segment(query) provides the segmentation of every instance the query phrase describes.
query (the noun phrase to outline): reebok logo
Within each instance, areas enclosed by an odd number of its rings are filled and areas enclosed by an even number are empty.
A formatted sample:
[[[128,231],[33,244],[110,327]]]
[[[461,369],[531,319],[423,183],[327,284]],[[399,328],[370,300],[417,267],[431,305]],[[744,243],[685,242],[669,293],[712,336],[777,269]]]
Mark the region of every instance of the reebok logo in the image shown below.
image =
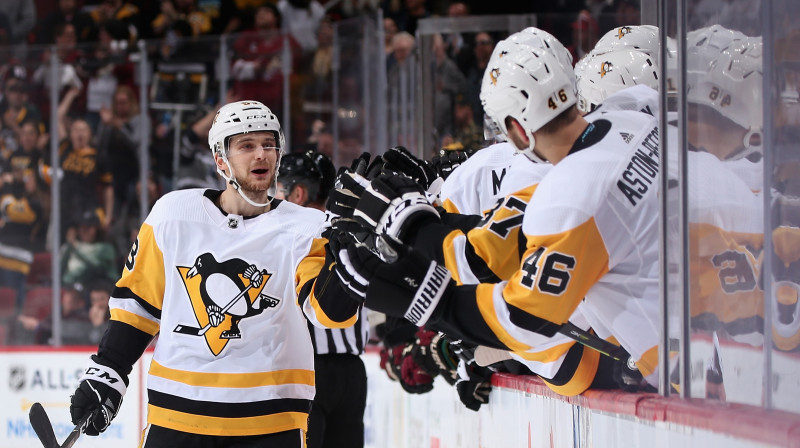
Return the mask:
[[[629,143],[632,141],[633,137],[633,135],[629,133],[624,132],[620,132],[620,134],[621,138],[626,142],[624,143]]]

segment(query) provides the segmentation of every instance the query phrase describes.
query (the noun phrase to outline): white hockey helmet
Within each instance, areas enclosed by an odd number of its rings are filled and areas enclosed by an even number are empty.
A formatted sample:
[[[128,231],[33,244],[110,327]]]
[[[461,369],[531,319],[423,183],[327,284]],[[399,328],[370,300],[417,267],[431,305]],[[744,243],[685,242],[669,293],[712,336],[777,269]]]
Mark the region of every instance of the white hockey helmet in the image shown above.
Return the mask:
[[[580,76],[576,75],[576,81],[578,92],[578,109],[585,113],[591,112],[609,96],[625,88],[636,85],[644,84],[658,91],[659,85],[658,73],[659,69],[652,57],[642,52],[625,50],[601,54],[594,54],[587,57],[583,67],[580,71]]]
[[[711,63],[727,48],[737,42],[743,41],[748,39],[746,35],[738,31],[729,29],[715,23],[714,25],[698,29],[687,33],[686,40],[687,38],[686,46],[687,50],[686,61],[688,83],[690,86],[697,82],[696,78],[704,76],[707,72]]]
[[[508,37],[509,41],[530,46],[531,47],[544,49],[551,48],[559,59],[563,66],[572,66],[573,60],[571,52],[565,48],[561,42],[556,39],[553,35],[546,31],[533,27],[528,27]]]
[[[650,25],[633,25],[629,26],[620,26],[609,31],[599,39],[591,53],[602,54],[624,50],[634,50],[642,52],[648,55],[652,58],[657,61],[659,52],[659,35],[657,27]]]
[[[754,135],[760,136],[763,124],[763,71],[761,38],[749,38],[745,40],[736,41],[712,61],[706,73],[689,79],[687,98],[688,102],[707,106],[715,110],[725,117],[748,131],[743,140],[744,150],[733,155],[729,160],[745,157],[761,149],[761,138],[753,139]]]
[[[278,157],[275,169],[275,178],[270,189],[275,190],[277,176],[281,155],[285,145],[285,139],[278,119],[274,113],[260,101],[246,100],[227,104],[219,109],[214,119],[208,135],[208,143],[213,155],[219,155],[227,166],[230,173],[229,177],[222,169],[217,168],[217,172],[226,182],[231,184],[247,202],[254,206],[261,207],[268,205],[271,201],[264,203],[256,203],[243,193],[228,160],[229,149],[228,144],[231,136],[260,131],[271,131],[275,134],[278,146]],[[274,196],[274,191],[270,191],[270,196]]]
[[[485,112],[502,130],[503,134],[507,136],[506,117],[512,117],[521,124],[530,142],[529,147],[519,150],[536,162],[546,162],[532,151],[536,143],[532,134],[577,102],[573,69],[569,60],[564,57],[565,47],[555,39],[531,38],[535,32],[529,28],[498,43],[487,66],[483,77],[480,97]],[[536,46],[514,41],[523,40]],[[539,33],[546,33],[540,30],[535,31]]]

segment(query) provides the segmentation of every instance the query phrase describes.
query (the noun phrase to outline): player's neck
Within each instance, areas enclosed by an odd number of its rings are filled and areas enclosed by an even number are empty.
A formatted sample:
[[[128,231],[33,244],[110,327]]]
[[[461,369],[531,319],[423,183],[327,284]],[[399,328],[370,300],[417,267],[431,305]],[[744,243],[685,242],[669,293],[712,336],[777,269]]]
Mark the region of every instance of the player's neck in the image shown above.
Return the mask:
[[[227,189],[222,192],[219,199],[219,206],[225,213],[243,216],[254,216],[262,214],[270,210],[270,204],[263,206],[254,206],[243,199],[237,191],[229,184]],[[252,201],[263,203],[269,201],[265,192],[263,197],[250,197]]]
[[[547,160],[554,165],[558,163],[568,155],[575,142],[585,130],[588,123],[583,117],[579,116],[574,120],[556,132],[549,134],[534,133],[535,143],[536,141],[535,151]]]

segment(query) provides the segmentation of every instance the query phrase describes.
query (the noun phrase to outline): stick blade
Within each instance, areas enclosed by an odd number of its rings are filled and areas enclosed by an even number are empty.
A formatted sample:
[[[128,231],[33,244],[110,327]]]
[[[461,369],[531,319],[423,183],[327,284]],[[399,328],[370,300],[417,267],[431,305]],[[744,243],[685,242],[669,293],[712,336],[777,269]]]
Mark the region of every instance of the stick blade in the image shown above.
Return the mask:
[[[59,446],[50,420],[43,406],[39,402],[35,402],[32,406],[29,412],[29,419],[32,426],[38,437],[45,448],[59,448]]]
[[[201,334],[202,329],[195,327],[187,326],[179,324],[175,327],[174,332],[182,334],[192,335],[197,336]]]

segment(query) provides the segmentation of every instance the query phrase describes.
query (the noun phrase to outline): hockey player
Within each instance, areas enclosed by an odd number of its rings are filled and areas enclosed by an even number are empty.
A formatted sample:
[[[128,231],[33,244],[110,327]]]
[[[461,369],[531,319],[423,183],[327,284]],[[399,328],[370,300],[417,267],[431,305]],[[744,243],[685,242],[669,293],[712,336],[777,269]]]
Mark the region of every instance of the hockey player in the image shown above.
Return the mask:
[[[481,96],[486,112],[501,125],[508,138],[531,159],[555,165],[538,186],[524,213],[522,229],[528,244],[521,264],[508,282],[456,287],[448,271],[419,252],[399,244],[390,236],[408,234],[421,216],[436,220],[436,212],[421,205],[403,183],[391,178],[376,178],[359,201],[355,215],[362,223],[388,236],[382,238],[386,258],[397,260],[388,264],[364,248],[346,243],[337,253],[340,262],[335,267],[355,297],[365,298],[367,306],[482,344],[524,353],[565,328],[569,317],[579,307],[600,337],[620,344],[632,359],[622,365],[632,382],[638,382],[635,368],[653,385],[657,368],[657,261],[658,131],[654,117],[636,112],[611,112],[585,119],[578,115],[572,67],[563,65],[552,51],[515,43],[493,57],[484,77]]]
[[[316,238],[325,214],[272,198],[285,138],[275,114],[258,101],[239,101],[221,107],[209,132],[209,143],[218,172],[227,182],[225,191],[194,189],[172,192],[161,198],[143,223],[110,301],[111,319],[108,330],[73,393],[70,411],[74,423],[84,422],[82,431],[91,436],[105,431],[120,408],[132,367],[157,333],[158,337],[148,375],[148,416],[141,446],[148,448],[186,446],[304,446],[308,415],[314,394],[313,350],[303,314],[297,303],[298,290],[312,280],[323,264],[323,241]]]
[[[316,393],[309,418],[308,441],[309,448],[333,447],[364,447],[364,426],[363,419],[366,406],[367,386],[366,370],[361,358],[368,339],[368,324],[366,311],[362,306],[358,319],[353,326],[341,329],[321,329],[309,323],[308,327],[314,348],[314,361],[316,381]],[[333,164],[325,155],[309,151],[308,153],[294,153],[283,156],[278,178],[279,191],[291,202],[307,207],[324,211],[328,192],[333,186],[335,171]]]

